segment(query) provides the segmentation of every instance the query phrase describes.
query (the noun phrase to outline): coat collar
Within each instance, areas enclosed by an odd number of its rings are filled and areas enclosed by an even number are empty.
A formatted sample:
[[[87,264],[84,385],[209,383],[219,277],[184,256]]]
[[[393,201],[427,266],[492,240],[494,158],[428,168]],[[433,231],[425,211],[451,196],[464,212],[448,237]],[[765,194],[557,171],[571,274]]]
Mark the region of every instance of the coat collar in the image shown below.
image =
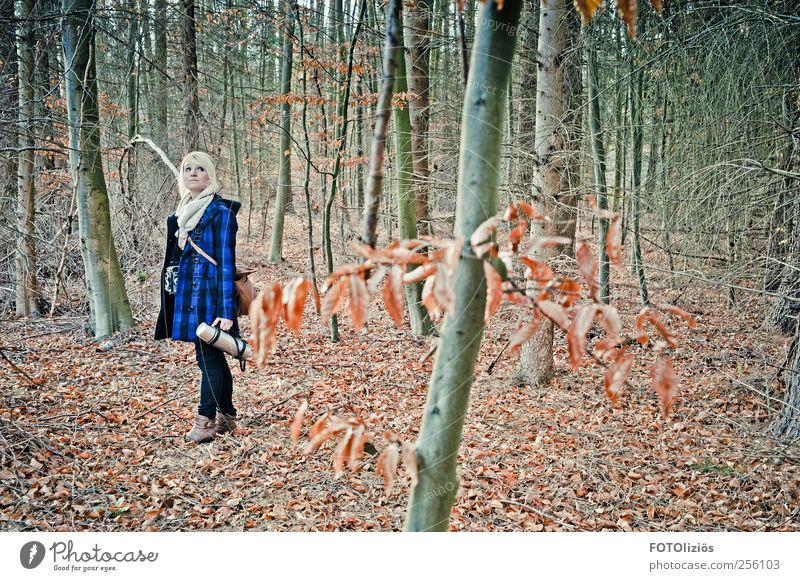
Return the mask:
[[[220,198],[218,194],[215,194],[215,196],[211,203],[208,205],[201,219],[198,223],[195,229],[204,227],[209,222],[219,213],[223,210],[224,206],[220,202]]]

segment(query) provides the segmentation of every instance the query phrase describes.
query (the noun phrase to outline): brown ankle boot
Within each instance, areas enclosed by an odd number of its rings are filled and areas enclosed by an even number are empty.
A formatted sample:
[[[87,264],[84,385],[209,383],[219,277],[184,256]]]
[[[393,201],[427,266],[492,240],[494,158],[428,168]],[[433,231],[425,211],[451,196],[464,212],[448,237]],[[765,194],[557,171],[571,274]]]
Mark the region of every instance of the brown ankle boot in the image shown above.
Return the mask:
[[[236,421],[235,423],[236,416],[224,414],[219,411],[216,416],[216,425],[215,427],[216,435],[219,436],[229,432],[234,432],[236,428]]]
[[[195,419],[195,423],[191,431],[186,436],[187,440],[197,443],[207,442],[213,440],[215,433],[215,421],[207,417],[197,414]]]

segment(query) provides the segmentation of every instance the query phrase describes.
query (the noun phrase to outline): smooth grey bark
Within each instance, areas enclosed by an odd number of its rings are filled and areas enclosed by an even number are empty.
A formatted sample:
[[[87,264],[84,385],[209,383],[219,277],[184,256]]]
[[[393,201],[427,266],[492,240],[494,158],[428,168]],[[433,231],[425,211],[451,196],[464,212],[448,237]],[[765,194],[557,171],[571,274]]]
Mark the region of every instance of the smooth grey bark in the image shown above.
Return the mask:
[[[281,65],[281,95],[287,97],[281,105],[279,159],[279,176],[273,225],[270,242],[269,262],[276,263],[281,262],[285,215],[289,197],[292,195],[291,188],[291,105],[288,98],[291,91],[291,76],[293,60],[293,51],[292,38],[294,31],[294,20],[292,1],[287,0],[285,9],[283,51],[283,59]]]
[[[81,251],[86,275],[92,328],[95,336],[100,337],[133,327],[133,319],[112,234],[109,204],[100,151],[100,124],[98,104],[98,92],[95,69],[94,0],[63,0],[64,20],[62,35],[66,68],[66,90],[69,125],[70,159],[73,182],[76,189]]]
[[[455,299],[454,312],[446,317],[433,371],[420,433],[414,449],[418,471],[418,484],[412,489],[405,526],[407,531],[447,531],[452,506],[458,486],[457,459],[471,387],[475,378],[475,363],[483,334],[486,288],[483,261],[476,258],[467,242],[462,250],[453,290]],[[482,4],[470,68],[470,77],[462,113],[463,125],[460,150],[456,220],[456,235],[468,240],[473,232],[497,211],[497,191],[500,179],[500,165],[506,104],[504,95],[508,82],[516,41],[516,31],[522,4],[522,0],[506,0],[501,12],[494,1]]]
[[[34,226],[35,216],[35,191],[34,76],[34,34],[33,30],[34,0],[22,0],[17,8],[20,21],[17,46],[18,82],[18,145],[20,149],[17,167],[17,225],[19,233],[17,238],[15,287],[16,295],[16,317],[40,315],[36,276],[36,250]]]
[[[563,115],[563,53],[565,42],[565,33],[563,21],[564,0],[553,0],[540,7],[538,42],[539,64],[537,72],[536,120],[534,138],[534,165],[532,179],[534,205],[545,210],[552,219],[548,221],[533,221],[531,228],[531,239],[558,234],[559,210],[558,206],[562,185],[562,176],[566,169],[564,132],[562,128]],[[516,379],[518,384],[536,386],[546,384],[554,375],[553,346],[553,323],[548,318],[544,318],[531,340],[522,345]],[[560,250],[550,245],[539,250],[534,256],[537,260],[547,260],[557,255]]]
[[[383,57],[383,72],[380,91],[376,107],[375,122],[363,212],[362,231],[361,241],[374,248],[377,240],[377,230],[378,212],[384,176],[384,160],[386,137],[391,109],[392,92],[397,64],[397,51],[399,30],[398,23],[401,4],[401,0],[391,0],[388,9],[388,16],[386,36]]]

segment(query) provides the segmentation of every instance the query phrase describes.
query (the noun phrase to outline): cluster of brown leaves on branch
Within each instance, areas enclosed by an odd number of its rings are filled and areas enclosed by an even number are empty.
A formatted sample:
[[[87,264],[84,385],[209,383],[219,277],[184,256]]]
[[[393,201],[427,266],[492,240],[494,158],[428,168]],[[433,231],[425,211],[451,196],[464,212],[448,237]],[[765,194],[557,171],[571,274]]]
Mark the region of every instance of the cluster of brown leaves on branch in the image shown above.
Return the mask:
[[[502,218],[492,217],[479,226],[470,237],[468,250],[461,239],[440,239],[429,237],[393,242],[379,251],[363,244],[353,244],[352,249],[364,259],[363,263],[345,266],[330,274],[322,301],[315,295],[317,309],[326,319],[345,308],[356,330],[361,330],[367,319],[371,298],[380,291],[387,312],[398,327],[402,327],[404,310],[403,285],[423,282],[422,302],[435,322],[454,310],[454,286],[457,269],[462,258],[482,260],[487,288],[485,322],[489,321],[505,299],[526,310],[508,341],[511,353],[533,336],[547,318],[566,333],[570,360],[575,370],[587,354],[598,363],[607,366],[604,378],[605,393],[616,404],[635,357],[626,351],[633,345],[650,346],[658,355],[652,369],[653,387],[660,399],[664,416],[669,416],[679,383],[670,359],[662,354],[665,348],[678,346],[662,315],[669,314],[682,318],[691,326],[695,325],[694,317],[674,306],[653,306],[643,309],[636,318],[634,330],[625,334],[616,308],[602,302],[598,296],[598,261],[587,244],[582,243],[576,251],[577,268],[583,280],[588,301],[580,302],[583,287],[578,281],[566,276],[557,276],[547,264],[524,255],[545,246],[564,244],[570,240],[559,237],[541,237],[532,241],[526,239],[529,221],[548,220],[526,202],[516,202],[507,208]],[[264,289],[253,303],[250,314],[253,328],[252,344],[258,366],[263,367],[275,343],[277,327],[282,314],[289,330],[299,334],[305,301],[312,286],[307,279],[300,277],[283,287],[279,283]],[[352,465],[358,461],[369,436],[361,430],[357,421],[326,416],[314,423],[308,454],[330,437],[345,434],[334,456],[334,465],[339,473],[345,464]],[[621,228],[619,215],[598,208],[590,199],[596,215],[611,220],[605,244],[606,253],[611,263],[621,267]],[[595,321],[604,329],[606,335],[589,348],[586,339]],[[393,453],[384,451],[387,455],[380,458],[383,473],[395,472],[396,464]],[[515,259],[525,266],[525,284],[517,283],[508,273],[514,273]],[[293,438],[299,437],[300,424],[306,410],[304,405],[293,423]],[[498,243],[498,227],[506,224],[507,244]]]
[[[367,442],[371,439],[364,423],[357,419],[349,419],[334,415],[329,410],[315,420],[308,433],[308,441],[303,450],[303,455],[310,455],[317,451],[325,442],[333,437],[341,437],[334,450],[331,460],[336,479],[342,475],[346,466],[352,473],[357,473],[362,466],[361,460],[364,455]],[[376,473],[383,477],[385,490],[390,491],[397,474],[400,456],[397,435],[387,431],[383,437],[390,442],[382,451],[376,460]],[[294,445],[299,442],[308,407],[308,400],[303,400],[295,415],[291,424],[291,438]],[[417,477],[416,458],[410,443],[402,442],[403,460],[407,473],[411,479],[412,485],[416,483]]]

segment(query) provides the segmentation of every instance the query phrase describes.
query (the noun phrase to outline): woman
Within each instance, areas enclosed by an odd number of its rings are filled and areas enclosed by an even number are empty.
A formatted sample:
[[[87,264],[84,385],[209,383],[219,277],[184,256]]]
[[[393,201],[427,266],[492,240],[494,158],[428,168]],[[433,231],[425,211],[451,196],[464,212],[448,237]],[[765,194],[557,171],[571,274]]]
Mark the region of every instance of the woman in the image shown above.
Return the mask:
[[[194,151],[186,155],[180,165],[179,189],[181,197],[176,211],[167,218],[167,246],[161,280],[161,308],[156,326],[155,338],[194,342],[196,358],[201,373],[200,400],[193,428],[186,436],[188,440],[197,443],[213,440],[214,436],[234,431],[236,412],[232,402],[232,376],[223,352],[202,342],[196,335],[197,326],[204,322],[234,335],[239,335],[234,279],[235,275],[235,241],[238,227],[235,216],[240,206],[239,202],[222,199],[218,193],[219,187],[213,162],[206,153]],[[216,261],[216,266],[203,256],[203,252]]]

